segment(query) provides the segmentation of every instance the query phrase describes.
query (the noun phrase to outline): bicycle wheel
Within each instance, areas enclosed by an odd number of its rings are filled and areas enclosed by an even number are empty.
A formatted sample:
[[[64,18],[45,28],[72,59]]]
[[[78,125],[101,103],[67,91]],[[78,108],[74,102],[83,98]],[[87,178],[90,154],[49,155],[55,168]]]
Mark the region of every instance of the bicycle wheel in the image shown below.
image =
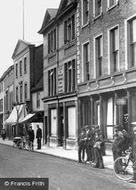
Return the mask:
[[[115,176],[119,179],[126,181],[131,180],[133,177],[133,162],[129,159],[125,157],[120,157],[115,160],[113,169]]]

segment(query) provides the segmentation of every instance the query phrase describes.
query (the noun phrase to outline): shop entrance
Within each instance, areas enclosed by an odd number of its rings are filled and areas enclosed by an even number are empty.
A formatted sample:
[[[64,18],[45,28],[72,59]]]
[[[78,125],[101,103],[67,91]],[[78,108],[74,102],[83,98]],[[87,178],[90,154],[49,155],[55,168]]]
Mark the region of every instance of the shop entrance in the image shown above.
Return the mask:
[[[118,116],[118,122],[122,127],[122,129],[124,129],[128,131],[128,103],[127,98],[124,97],[118,100],[118,113],[117,118]]]
[[[60,113],[59,120],[60,118],[59,125],[59,130],[60,136],[59,134],[60,138],[60,146],[63,146],[63,142],[64,130],[64,121],[63,112],[63,108],[61,105],[60,109]]]

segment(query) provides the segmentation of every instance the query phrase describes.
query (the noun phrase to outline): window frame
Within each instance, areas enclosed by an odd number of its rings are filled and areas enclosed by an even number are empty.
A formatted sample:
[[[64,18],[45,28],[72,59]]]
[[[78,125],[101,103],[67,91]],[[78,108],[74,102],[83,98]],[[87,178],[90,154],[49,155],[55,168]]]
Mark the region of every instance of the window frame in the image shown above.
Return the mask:
[[[120,70],[119,60],[120,56],[120,49],[119,45],[120,47],[119,40],[119,25],[116,25],[114,26],[109,29],[108,30],[108,61],[109,65],[108,63],[109,67],[108,71],[111,75],[111,73],[119,72]],[[115,40],[111,38],[114,36],[110,36],[114,34],[110,33],[116,30],[117,28],[118,38],[118,42],[117,47],[118,45],[118,50],[115,51],[118,51],[118,61],[116,67],[116,71],[113,64],[114,62],[113,63],[113,58],[114,58],[112,54],[114,51],[114,49],[112,52],[113,47],[111,47],[112,41],[112,40],[116,41]]]
[[[100,34],[96,36],[95,35],[94,42],[94,61],[95,65],[94,63],[95,67],[95,77],[97,78],[101,78],[103,75],[103,34],[102,33]],[[101,43],[102,48],[101,46],[102,57],[101,55],[100,57],[96,54],[98,51],[96,47],[96,42],[99,42],[97,41],[101,36],[102,43],[101,41],[102,45]],[[97,60],[99,60],[102,59],[101,62],[101,76],[100,73],[99,74],[100,71],[100,65],[98,68]]]
[[[26,82],[24,85],[24,99],[27,100],[28,94],[28,86]]]
[[[96,1],[97,1],[97,5],[98,4],[98,1],[100,0],[94,0],[93,1],[93,16],[95,19],[100,17],[102,14],[102,2],[103,4],[102,0],[101,0],[101,4],[100,11],[99,12],[101,13],[96,14]],[[97,10],[98,10],[98,6],[97,6]]]
[[[64,63],[64,92],[66,93],[70,93],[75,91],[76,85],[76,59],[73,59],[69,60],[70,61]]]
[[[89,23],[89,0],[82,0],[81,3],[81,26],[84,27],[88,25]],[[87,6],[88,10],[88,18],[85,20],[87,20],[85,24],[84,21],[84,7],[83,3],[84,1],[88,1],[87,5],[88,3],[88,8]]]
[[[107,10],[109,10],[115,7],[119,4],[119,0],[115,0],[116,2],[116,3],[110,6],[110,0],[107,0]]]
[[[24,74],[28,73],[27,72],[27,57],[25,57],[24,60]]]
[[[134,20],[136,20],[136,14],[130,17],[131,18],[126,19],[125,24],[126,22],[126,67],[130,69],[131,69],[136,67],[136,62],[135,60],[135,64],[132,64],[132,61],[130,49],[131,38],[130,33],[131,29],[130,31],[130,23]],[[136,55],[135,58],[136,59]]]
[[[65,20],[64,21],[64,25],[63,23],[64,29],[64,44],[66,45],[68,43],[72,42],[76,37],[75,28],[76,30],[75,15],[76,14],[73,14],[70,16]]]
[[[57,45],[57,33],[56,26],[55,28],[50,31],[49,30],[47,37],[48,35],[48,54],[50,54],[56,51]]]
[[[83,70],[83,81],[86,82],[90,80],[90,41],[88,40],[89,41],[85,41],[82,45],[82,56]],[[85,59],[84,54],[85,56],[85,46],[88,46],[88,54],[87,52],[88,57],[88,61],[86,63]],[[88,63],[89,68],[87,69],[86,65],[87,66]],[[88,70],[88,72],[86,71]]]
[[[22,60],[20,60],[19,63],[19,71],[21,77],[22,75]]]
[[[53,68],[49,70],[48,71],[48,96],[55,96],[57,91],[56,89],[57,87],[57,77],[56,76],[57,72],[57,68],[55,68],[57,67]]]

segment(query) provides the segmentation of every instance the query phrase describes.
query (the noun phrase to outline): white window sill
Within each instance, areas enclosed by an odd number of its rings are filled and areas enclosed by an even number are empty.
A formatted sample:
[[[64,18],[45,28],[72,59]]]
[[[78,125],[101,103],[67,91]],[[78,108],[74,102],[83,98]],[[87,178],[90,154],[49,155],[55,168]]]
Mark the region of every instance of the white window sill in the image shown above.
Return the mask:
[[[100,18],[101,16],[102,18],[102,13],[101,13],[98,15],[93,17],[93,19],[94,21]]]
[[[107,11],[109,11],[116,7],[118,4],[117,2],[116,4],[115,4],[112,6],[107,8]]]
[[[82,25],[82,29],[83,29],[89,25],[89,20],[86,24]]]

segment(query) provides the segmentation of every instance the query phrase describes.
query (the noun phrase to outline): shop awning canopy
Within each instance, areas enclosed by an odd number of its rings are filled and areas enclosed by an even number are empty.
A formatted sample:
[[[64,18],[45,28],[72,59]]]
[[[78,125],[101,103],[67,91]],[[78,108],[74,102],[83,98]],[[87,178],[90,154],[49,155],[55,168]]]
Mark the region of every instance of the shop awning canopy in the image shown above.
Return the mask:
[[[31,113],[27,115],[19,122],[22,123],[28,122],[35,116],[34,112],[33,114]]]
[[[43,118],[44,112],[42,111],[37,111],[39,112],[31,113],[27,114],[20,122],[21,123],[28,123],[39,122],[43,122]]]
[[[4,121],[5,124],[9,124],[14,125],[17,123],[17,120],[18,118],[18,122],[19,124],[21,120],[25,117],[26,113],[25,105],[23,104],[19,105],[18,105],[14,107],[12,111],[7,120]]]

